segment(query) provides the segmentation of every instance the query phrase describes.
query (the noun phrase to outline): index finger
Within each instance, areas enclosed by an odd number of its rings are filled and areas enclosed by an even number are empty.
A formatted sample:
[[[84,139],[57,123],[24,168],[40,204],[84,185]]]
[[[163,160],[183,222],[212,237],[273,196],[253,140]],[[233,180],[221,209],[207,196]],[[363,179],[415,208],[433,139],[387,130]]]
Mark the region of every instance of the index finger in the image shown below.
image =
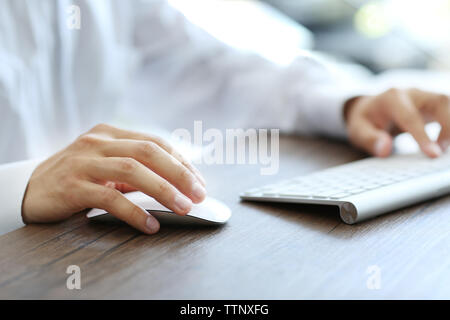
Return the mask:
[[[93,129],[94,131],[105,132],[112,134],[115,138],[119,139],[123,139],[138,140],[147,141],[155,143],[175,158],[190,171],[191,171],[198,180],[205,188],[206,182],[204,178],[201,174],[199,170],[192,165],[189,161],[178,152],[167,142],[163,139],[157,136],[153,135],[146,134],[138,132],[121,129],[116,127],[105,124],[100,124]]]
[[[433,92],[425,91],[418,89],[412,89],[411,92],[412,96],[417,102],[425,114],[426,114],[441,125],[441,131],[438,140],[439,144],[443,150],[447,149],[447,148],[450,143],[450,96],[443,94]]]
[[[433,158],[438,157],[443,153],[436,142],[431,141],[425,130],[425,123],[418,109],[406,92],[399,90],[395,90],[389,93],[387,108],[389,108],[388,113],[390,113],[396,125],[402,130],[410,133],[414,138],[423,152],[428,156]]]

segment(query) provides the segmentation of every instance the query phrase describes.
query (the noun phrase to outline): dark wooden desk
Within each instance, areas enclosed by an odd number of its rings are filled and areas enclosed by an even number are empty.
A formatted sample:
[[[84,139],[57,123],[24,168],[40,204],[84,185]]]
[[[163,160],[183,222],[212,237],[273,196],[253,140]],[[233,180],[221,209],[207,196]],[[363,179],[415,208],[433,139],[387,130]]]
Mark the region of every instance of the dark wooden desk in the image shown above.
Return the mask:
[[[315,298],[450,298],[450,197],[428,202],[353,226],[342,224],[335,209],[287,205],[273,205],[240,202],[238,194],[247,188],[343,163],[360,158],[361,154],[344,145],[318,140],[283,138],[281,142],[281,167],[277,176],[260,176],[258,166],[219,166],[201,167],[209,182],[209,194],[226,202],[233,211],[233,217],[227,225],[221,228],[197,228],[163,227],[158,235],[145,236],[124,225],[109,225],[89,222],[82,214],[60,224],[27,226],[0,237],[0,298],[119,298],[180,299],[282,299]],[[82,290],[67,290],[66,285],[66,267],[77,264],[81,269]],[[368,289],[368,267],[376,264],[381,273],[381,289]]]

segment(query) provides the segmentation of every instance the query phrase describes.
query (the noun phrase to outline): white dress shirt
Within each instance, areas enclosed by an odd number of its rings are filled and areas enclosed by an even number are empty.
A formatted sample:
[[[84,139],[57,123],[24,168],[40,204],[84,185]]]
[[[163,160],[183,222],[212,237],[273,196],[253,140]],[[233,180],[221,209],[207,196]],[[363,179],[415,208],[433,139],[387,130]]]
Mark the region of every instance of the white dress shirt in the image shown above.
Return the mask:
[[[138,118],[165,125],[169,128],[192,126],[193,120],[203,120],[209,127],[222,128],[254,127],[259,128],[278,128],[286,132],[346,136],[341,107],[351,93],[338,85],[321,64],[306,56],[300,57],[288,67],[278,66],[258,56],[241,52],[227,46],[192,24],[163,0],[101,0],[91,1],[39,0],[2,0],[0,4],[0,162],[0,233],[22,226],[21,211],[22,200],[29,178],[39,161],[70,143],[79,135],[99,122],[110,122],[129,93],[141,89],[127,111]],[[72,3],[81,8],[81,29],[72,29],[67,26],[69,14],[67,10]]]

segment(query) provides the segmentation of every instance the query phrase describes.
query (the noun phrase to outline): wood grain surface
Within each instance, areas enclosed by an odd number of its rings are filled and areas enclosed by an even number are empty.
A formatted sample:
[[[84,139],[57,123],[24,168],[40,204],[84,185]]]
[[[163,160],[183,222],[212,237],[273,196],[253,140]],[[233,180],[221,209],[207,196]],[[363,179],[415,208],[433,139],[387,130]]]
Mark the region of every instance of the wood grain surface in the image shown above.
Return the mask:
[[[163,227],[158,234],[151,236],[143,235],[123,224],[106,224],[90,222],[81,214],[59,224],[27,226],[0,237],[0,299],[26,298],[43,299],[49,298],[68,299],[94,298],[147,299],[298,299],[329,298],[333,299],[388,298],[450,298],[450,197],[441,198],[388,214],[372,220],[351,226],[341,222],[336,209],[329,207],[252,203],[239,201],[239,193],[249,188],[344,163],[361,158],[362,154],[341,143],[315,139],[282,137],[280,148],[280,170],[276,176],[260,176],[258,166],[242,165],[200,166],[208,181],[208,194],[228,204],[234,213],[227,225],[219,228],[201,227]],[[68,290],[66,286],[66,270],[69,265],[78,265],[81,269],[81,290]],[[370,266],[376,266],[380,272],[380,289],[370,289],[367,284],[370,277]]]

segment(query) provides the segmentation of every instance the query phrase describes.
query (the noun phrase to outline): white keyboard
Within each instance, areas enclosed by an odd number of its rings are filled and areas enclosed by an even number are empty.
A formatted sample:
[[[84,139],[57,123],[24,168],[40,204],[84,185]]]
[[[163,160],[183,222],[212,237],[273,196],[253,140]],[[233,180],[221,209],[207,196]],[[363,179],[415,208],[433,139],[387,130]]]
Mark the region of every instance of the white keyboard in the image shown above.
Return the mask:
[[[450,152],[441,157],[436,159],[430,159],[421,154],[401,155],[395,155],[386,159],[370,158],[317,172],[304,176],[297,177],[249,190],[240,195],[243,200],[335,205],[339,207],[342,220],[346,223],[351,224],[416,203],[450,193]]]

